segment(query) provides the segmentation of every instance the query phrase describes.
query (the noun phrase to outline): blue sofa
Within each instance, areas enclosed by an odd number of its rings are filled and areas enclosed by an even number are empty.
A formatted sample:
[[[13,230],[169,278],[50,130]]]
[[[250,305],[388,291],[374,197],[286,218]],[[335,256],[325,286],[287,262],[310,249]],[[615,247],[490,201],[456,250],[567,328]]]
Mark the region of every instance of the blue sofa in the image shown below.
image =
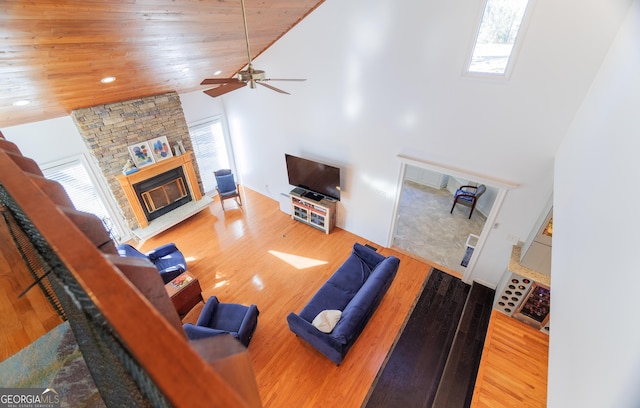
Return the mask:
[[[288,324],[291,331],[304,340],[332,361],[339,365],[362,331],[394,279],[399,266],[399,259],[393,256],[386,257],[363,245],[356,243],[353,247],[352,253],[347,259],[321,288],[316,293],[306,306],[298,314],[290,313],[287,317]],[[342,315],[330,333],[321,332],[312,323],[318,314],[325,310],[342,310]]]

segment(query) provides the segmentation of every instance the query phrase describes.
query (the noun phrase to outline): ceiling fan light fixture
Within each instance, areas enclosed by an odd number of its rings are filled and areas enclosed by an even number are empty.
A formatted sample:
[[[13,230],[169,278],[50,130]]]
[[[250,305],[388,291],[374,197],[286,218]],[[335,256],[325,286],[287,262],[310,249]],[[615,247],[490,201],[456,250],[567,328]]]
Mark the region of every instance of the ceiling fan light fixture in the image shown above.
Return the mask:
[[[218,70],[214,72],[214,76],[220,75],[222,72],[221,70]]]
[[[180,72],[185,73],[189,71],[190,69],[189,67],[185,67],[181,69]]]
[[[212,97],[216,97],[223,94],[248,85],[250,89],[255,89],[259,85],[283,94],[289,94],[289,93],[266,83],[266,81],[303,81],[306,79],[273,79],[267,78],[264,71],[254,69],[252,65],[246,14],[244,0],[240,0],[244,30],[247,55],[247,70],[238,71],[234,78],[205,78],[200,85],[220,85],[215,88],[205,90],[204,93]],[[222,72],[218,70],[213,75],[218,75]]]
[[[250,68],[250,69],[246,71],[239,71],[237,76],[240,81],[247,82],[251,81],[252,82],[261,80],[265,80],[265,72],[262,70],[256,70],[251,67]]]
[[[19,107],[28,105],[32,101],[28,100],[24,99],[25,100],[19,100],[12,103],[13,106]]]
[[[114,82],[116,79],[116,77],[112,76],[108,76],[101,79],[100,82],[105,84]]]

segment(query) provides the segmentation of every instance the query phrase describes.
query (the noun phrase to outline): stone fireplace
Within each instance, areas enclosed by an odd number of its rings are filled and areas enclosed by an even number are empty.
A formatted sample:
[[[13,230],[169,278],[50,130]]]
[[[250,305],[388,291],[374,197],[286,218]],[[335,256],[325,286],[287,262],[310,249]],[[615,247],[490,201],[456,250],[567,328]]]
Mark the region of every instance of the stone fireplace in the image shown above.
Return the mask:
[[[183,155],[164,160],[153,165],[143,168],[136,172],[129,175],[120,174],[116,177],[134,214],[138,225],[142,228],[147,227],[150,222],[191,201],[197,201],[202,198],[193,166],[191,154],[187,153]]]
[[[103,175],[127,225],[133,232],[146,227],[154,218],[158,218],[174,208],[178,201],[185,200],[183,195],[190,196],[192,201],[181,207],[187,207],[202,198],[202,185],[197,164],[192,157],[193,148],[178,93],[173,92],[164,94],[126,101],[74,110],[71,115],[93,158],[101,170]],[[142,168],[128,176],[123,176],[123,168],[130,158],[128,146],[156,138],[165,135],[170,147],[180,141],[188,152],[184,155],[172,157]],[[155,186],[148,192],[138,198],[133,187],[129,193],[120,180],[136,180],[135,184],[179,167],[183,173],[183,182],[177,181],[162,188]]]

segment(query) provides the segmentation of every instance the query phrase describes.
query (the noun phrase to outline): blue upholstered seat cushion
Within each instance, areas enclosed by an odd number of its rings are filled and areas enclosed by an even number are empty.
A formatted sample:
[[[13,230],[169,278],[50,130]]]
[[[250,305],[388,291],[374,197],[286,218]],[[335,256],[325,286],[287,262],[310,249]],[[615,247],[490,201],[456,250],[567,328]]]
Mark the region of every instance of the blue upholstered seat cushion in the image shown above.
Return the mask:
[[[332,336],[335,340],[343,344],[347,344],[353,339],[357,337],[371,314],[390,285],[399,266],[399,260],[394,257],[389,257],[379,269],[372,275],[351,300],[344,310],[341,318],[335,326]]]
[[[220,193],[234,192],[236,190],[236,186],[233,174],[229,174],[221,176],[216,176],[217,185]]]
[[[240,304],[220,303],[216,296],[211,296],[205,304],[195,325],[188,323],[183,326],[189,339],[193,340],[217,335],[227,333],[238,339],[247,348],[254,332],[257,326],[259,311],[256,305],[245,306]]]
[[[299,316],[310,322],[323,310],[343,310],[366,281],[371,273],[371,268],[362,258],[353,252],[347,259],[329,279],[318,291],[311,300],[301,311]]]
[[[354,254],[352,254],[329,279],[328,283],[339,288],[352,295],[356,293],[368,278],[371,272],[371,268],[359,257]]]
[[[472,201],[473,197],[469,197],[476,195],[472,192],[468,192],[461,189],[458,189],[455,194],[456,198],[457,196],[459,200]]]
[[[249,308],[246,306],[238,304],[222,303],[218,303],[215,313],[213,313],[211,320],[203,325],[209,327],[229,332],[238,332],[242,322]],[[198,322],[199,326],[200,322]]]

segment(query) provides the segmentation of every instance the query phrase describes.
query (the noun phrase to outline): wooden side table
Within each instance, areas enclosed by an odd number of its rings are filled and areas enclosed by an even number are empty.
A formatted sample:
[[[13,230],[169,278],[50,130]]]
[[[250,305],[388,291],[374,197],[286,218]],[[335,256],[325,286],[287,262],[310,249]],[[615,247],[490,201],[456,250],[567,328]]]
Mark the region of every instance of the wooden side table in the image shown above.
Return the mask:
[[[184,272],[165,285],[165,288],[173,303],[181,319],[196,305],[200,302],[203,302],[202,291],[198,279],[187,272]]]

